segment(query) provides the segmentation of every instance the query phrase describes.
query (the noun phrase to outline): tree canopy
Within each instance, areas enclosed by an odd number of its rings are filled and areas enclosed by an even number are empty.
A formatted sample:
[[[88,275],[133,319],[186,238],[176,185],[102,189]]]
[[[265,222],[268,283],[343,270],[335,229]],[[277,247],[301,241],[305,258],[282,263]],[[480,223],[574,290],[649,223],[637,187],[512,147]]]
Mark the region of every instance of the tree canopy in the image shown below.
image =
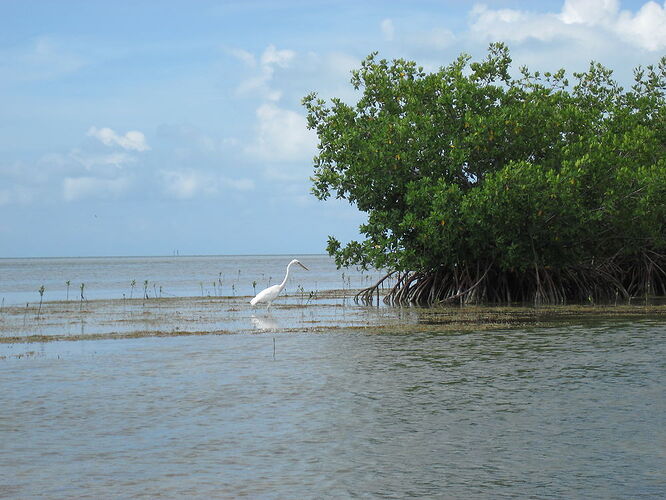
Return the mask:
[[[613,79],[612,71],[593,61],[586,72],[569,75],[563,70],[541,73],[522,67],[513,77],[509,50],[503,43],[491,44],[484,60],[474,61],[464,53],[449,65],[428,74],[413,61],[379,59],[377,53],[370,54],[352,74],[351,83],[360,97],[354,105],[335,98],[328,103],[313,93],[304,98],[309,127],[319,135],[319,149],[314,161],[313,192],[321,201],[333,196],[347,200],[368,215],[360,230],[365,239],[344,244],[330,236],[327,249],[339,266],[354,265],[383,268],[400,276],[388,299],[430,303],[445,300],[504,302],[519,301],[555,302],[666,294],[666,56],[653,66],[635,68],[632,88],[624,89]]]

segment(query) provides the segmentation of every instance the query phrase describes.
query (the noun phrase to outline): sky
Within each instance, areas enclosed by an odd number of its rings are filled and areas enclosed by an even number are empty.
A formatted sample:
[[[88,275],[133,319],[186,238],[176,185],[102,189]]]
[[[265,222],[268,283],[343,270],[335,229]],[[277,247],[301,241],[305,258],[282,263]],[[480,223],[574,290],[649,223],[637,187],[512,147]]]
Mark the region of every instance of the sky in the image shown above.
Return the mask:
[[[666,53],[666,2],[617,0],[487,0],[481,3],[450,0],[379,1],[337,0],[202,0],[192,1],[0,0],[0,258],[72,256],[286,254],[324,253],[328,234],[344,241],[356,238],[365,215],[343,200],[318,201],[310,192],[317,137],[307,127],[301,99],[313,90],[326,100],[336,96],[352,104],[357,96],[349,83],[350,73],[370,53],[377,50],[382,58],[408,58],[431,71],[448,64],[462,52],[482,58],[490,41],[504,41],[510,46],[515,69],[524,64],[535,70],[582,71],[593,59],[614,70],[617,80],[628,86],[634,66],[655,63]]]

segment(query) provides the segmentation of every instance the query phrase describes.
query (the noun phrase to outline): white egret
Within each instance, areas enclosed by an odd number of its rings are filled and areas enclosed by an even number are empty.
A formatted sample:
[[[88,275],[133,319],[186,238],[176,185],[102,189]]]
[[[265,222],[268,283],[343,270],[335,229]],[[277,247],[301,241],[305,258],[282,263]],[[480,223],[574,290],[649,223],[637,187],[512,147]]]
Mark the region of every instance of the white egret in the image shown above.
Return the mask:
[[[267,310],[270,308],[271,304],[278,296],[284,288],[289,277],[290,269],[293,264],[297,264],[306,270],[310,270],[296,259],[295,259],[288,264],[286,274],[284,280],[278,285],[274,285],[267,288],[258,293],[249,303],[254,306],[260,303],[268,303]]]

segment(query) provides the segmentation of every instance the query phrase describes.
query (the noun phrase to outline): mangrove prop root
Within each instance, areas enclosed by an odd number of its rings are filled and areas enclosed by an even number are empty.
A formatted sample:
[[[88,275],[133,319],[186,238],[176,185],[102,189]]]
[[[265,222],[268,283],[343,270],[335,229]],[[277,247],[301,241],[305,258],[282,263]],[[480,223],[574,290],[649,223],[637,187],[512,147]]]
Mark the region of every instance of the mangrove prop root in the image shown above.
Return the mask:
[[[361,290],[355,295],[355,299],[357,302],[360,298],[364,303],[371,303],[374,295],[382,283],[393,275],[396,271],[391,271],[378,280],[375,284],[367,288]]]
[[[623,262],[615,256],[604,262],[591,262],[559,269],[532,263],[529,269],[523,272],[499,269],[494,263],[470,266],[463,265],[424,271],[391,271],[371,286],[360,291],[354,299],[367,304],[373,303],[382,285],[388,278],[397,274],[395,284],[388,289],[382,300],[389,305],[416,304],[427,305],[457,301],[462,305],[474,303],[505,303],[564,304],[568,302],[617,302],[618,298],[627,301],[638,298],[666,297],[666,255],[653,251],[641,253],[640,258]]]

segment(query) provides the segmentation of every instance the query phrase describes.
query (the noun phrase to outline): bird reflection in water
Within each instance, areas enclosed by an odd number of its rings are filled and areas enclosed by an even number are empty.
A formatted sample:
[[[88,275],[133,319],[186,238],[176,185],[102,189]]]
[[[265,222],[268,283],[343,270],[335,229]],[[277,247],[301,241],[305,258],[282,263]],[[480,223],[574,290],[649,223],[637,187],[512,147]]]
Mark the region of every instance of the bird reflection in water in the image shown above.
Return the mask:
[[[252,323],[254,328],[261,331],[276,331],[279,327],[278,323],[274,318],[266,316],[260,317],[253,315],[250,319]]]

